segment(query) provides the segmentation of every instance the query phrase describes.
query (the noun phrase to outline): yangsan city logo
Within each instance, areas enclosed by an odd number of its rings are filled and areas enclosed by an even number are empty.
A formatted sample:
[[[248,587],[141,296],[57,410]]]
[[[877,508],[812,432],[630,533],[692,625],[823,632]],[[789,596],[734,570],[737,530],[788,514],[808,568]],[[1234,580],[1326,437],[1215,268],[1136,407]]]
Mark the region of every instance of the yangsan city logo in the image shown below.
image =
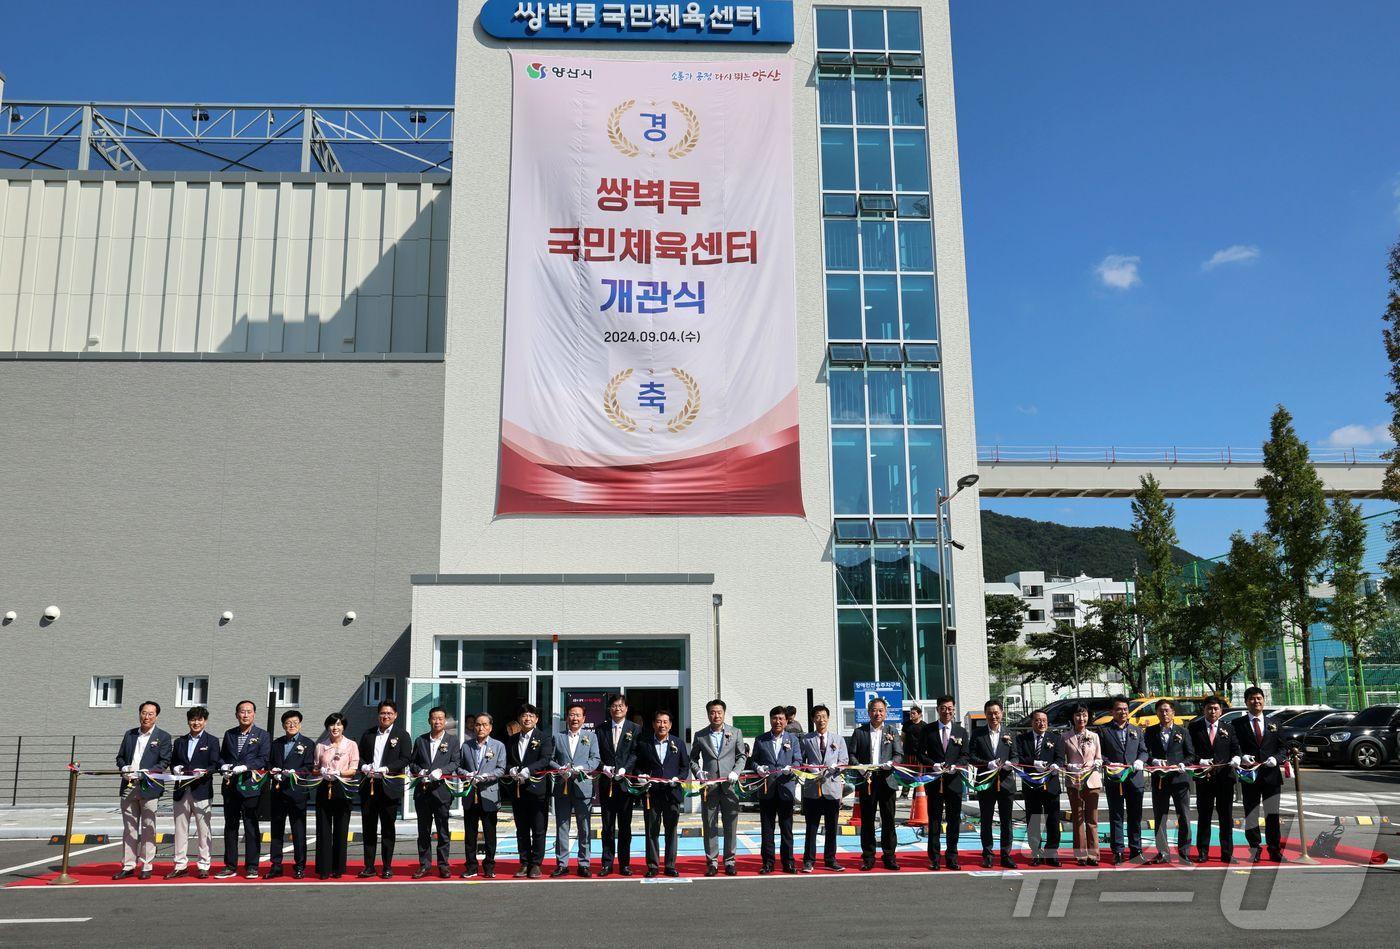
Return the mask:
[[[527,77],[534,79],[541,79],[545,78],[547,74],[545,64],[536,62],[528,64],[526,68]]]

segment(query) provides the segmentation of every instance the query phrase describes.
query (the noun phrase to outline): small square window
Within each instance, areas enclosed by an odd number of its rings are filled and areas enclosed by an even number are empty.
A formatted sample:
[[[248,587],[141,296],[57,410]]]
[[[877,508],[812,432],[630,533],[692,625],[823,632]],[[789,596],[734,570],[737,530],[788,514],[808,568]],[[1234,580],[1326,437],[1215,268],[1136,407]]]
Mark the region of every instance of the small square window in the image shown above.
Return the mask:
[[[179,689],[176,706],[186,708],[208,704],[208,676],[180,676],[178,680]]]
[[[902,519],[878,519],[874,522],[875,536],[876,540],[887,541],[909,540],[911,536],[909,521]]]
[[[834,527],[834,532],[837,541],[846,542],[853,542],[870,541],[872,537],[870,522],[865,519],[836,519]]]
[[[269,676],[269,691],[273,696],[274,700],[279,707],[292,707],[300,705],[300,683],[299,676]]]
[[[825,193],[823,197],[823,216],[830,218],[855,218],[857,211],[857,200],[855,194]]]
[[[114,676],[93,676],[92,681],[90,699],[90,707],[97,708],[117,708],[122,707],[123,678]]]
[[[868,344],[868,358],[870,363],[898,365],[903,361],[900,344],[873,344]]]
[[[1045,618],[1045,610],[1028,610],[1028,620],[1031,622],[1043,622]]]
[[[930,218],[930,199],[928,195],[907,194],[898,196],[898,214],[899,218],[926,219]]]
[[[862,364],[865,358],[864,347],[859,344],[829,344],[829,360],[834,364]]]
[[[396,697],[396,680],[393,676],[383,675],[371,675],[366,677],[364,704],[368,707],[377,707],[382,701],[394,701]]]
[[[859,211],[861,217],[874,218],[884,218],[893,216],[895,212],[895,199],[890,193],[862,193],[859,198]]]
[[[904,345],[905,358],[908,363],[920,365],[940,365],[940,354],[938,344],[929,343],[925,344],[911,344]]]
[[[915,519],[913,522],[913,529],[914,539],[920,541],[937,541],[938,524],[936,519]]]

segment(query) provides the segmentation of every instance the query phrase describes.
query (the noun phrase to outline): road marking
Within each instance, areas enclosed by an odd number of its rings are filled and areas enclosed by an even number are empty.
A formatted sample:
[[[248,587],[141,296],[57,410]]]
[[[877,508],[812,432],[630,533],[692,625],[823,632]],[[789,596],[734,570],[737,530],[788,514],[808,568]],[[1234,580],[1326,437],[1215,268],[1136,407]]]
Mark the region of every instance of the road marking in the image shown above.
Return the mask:
[[[1159,903],[1172,902],[1192,902],[1195,894],[1189,891],[1184,892],[1128,891],[1114,891],[1100,893],[1098,902],[1107,903],[1140,902],[1155,902]]]
[[[61,863],[61,858],[50,857],[44,859],[0,869],[0,876],[20,870],[57,863]],[[105,844],[70,852],[70,859],[85,854],[120,846],[122,841]]]
[[[65,923],[78,923],[90,921],[93,917],[74,917],[70,918],[22,918],[0,919],[0,925],[21,924],[42,924]]]

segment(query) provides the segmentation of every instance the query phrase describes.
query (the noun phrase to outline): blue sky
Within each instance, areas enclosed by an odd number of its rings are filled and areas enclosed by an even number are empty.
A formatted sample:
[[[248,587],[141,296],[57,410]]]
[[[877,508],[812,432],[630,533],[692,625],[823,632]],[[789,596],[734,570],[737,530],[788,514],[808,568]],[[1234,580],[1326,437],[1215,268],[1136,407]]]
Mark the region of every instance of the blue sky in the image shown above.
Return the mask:
[[[1296,0],[1155,3],[952,0],[979,443],[1004,445],[1259,446],[1276,401],[1292,409],[1301,435],[1316,444],[1364,444],[1386,420],[1384,363],[1379,341],[1386,249],[1400,233],[1400,128],[1394,99],[1400,86],[1400,5],[1387,0],[1326,4]],[[393,103],[447,103],[452,96],[455,5],[450,0],[243,2],[233,5],[146,0],[131,4],[66,0],[60,30],[51,4],[11,4],[0,37],[0,66],[11,98]],[[1204,556],[1224,552],[1231,529],[1258,527],[1263,507],[1253,502],[1196,501],[1177,506],[1183,545]],[[989,509],[1075,524],[1128,524],[1126,501],[988,501]]]

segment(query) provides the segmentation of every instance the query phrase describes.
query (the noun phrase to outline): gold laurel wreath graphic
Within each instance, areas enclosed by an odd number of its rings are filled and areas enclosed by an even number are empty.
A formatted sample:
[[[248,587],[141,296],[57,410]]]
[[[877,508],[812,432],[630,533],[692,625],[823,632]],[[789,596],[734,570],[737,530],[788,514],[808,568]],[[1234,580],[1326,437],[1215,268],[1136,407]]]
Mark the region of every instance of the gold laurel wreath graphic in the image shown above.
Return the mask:
[[[633,374],[633,369],[629,368],[620,372],[613,377],[605,388],[603,402],[603,410],[605,415],[612,424],[625,432],[635,432],[638,426],[636,420],[623,411],[618,401],[617,394],[622,383]]]
[[[621,127],[621,119],[636,103],[636,99],[629,99],[613,109],[609,116],[607,124],[607,132],[610,143],[625,157],[636,157],[641,150],[627,138]]]
[[[687,129],[683,136],[668,151],[668,156],[673,159],[678,159],[688,154],[696,148],[698,144],[701,126],[699,118],[694,111],[680,101],[672,100],[672,103],[685,118],[687,122]]]
[[[672,433],[678,433],[693,424],[699,415],[701,407],[701,393],[699,384],[691,374],[672,366],[671,371],[685,386],[687,394],[687,400],[679,412],[666,421],[667,430]]]

